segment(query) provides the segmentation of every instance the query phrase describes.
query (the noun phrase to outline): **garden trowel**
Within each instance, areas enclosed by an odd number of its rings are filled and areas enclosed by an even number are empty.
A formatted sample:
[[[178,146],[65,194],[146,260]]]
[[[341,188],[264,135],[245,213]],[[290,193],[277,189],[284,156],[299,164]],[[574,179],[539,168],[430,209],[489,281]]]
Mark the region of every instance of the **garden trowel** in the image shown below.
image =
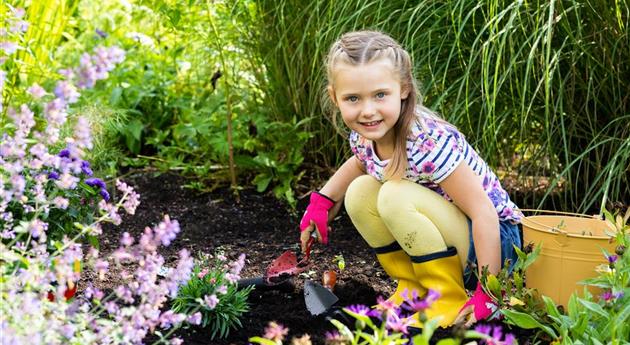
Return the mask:
[[[329,290],[320,284],[310,280],[306,280],[304,287],[304,297],[306,306],[311,315],[317,316],[326,312],[339,300],[337,296]]]
[[[315,240],[315,237],[310,237],[307,243],[304,257],[298,262],[297,256],[293,250],[288,250],[278,257],[279,258],[274,259],[267,269],[264,276],[265,282],[270,285],[274,285],[279,284],[304,271],[308,267],[309,263],[311,247]]]

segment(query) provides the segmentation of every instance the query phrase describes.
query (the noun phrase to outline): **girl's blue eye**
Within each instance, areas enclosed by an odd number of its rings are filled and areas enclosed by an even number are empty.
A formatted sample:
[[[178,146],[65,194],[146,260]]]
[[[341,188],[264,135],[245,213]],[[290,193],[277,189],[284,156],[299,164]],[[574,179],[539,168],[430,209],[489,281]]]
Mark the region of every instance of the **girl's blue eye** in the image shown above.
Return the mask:
[[[376,94],[376,98],[379,98],[380,99],[385,97],[385,93],[384,92],[380,92]]]
[[[356,102],[358,99],[358,97],[356,96],[349,96],[347,99],[351,102]]]

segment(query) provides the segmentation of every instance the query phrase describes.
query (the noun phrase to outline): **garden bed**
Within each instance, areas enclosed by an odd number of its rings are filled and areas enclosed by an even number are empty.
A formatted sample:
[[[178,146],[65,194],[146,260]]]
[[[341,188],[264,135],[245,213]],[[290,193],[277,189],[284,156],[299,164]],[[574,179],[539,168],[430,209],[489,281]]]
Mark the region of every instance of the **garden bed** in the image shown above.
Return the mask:
[[[220,246],[232,260],[244,252],[247,256],[245,268],[241,273],[243,278],[260,276],[272,260],[288,249],[297,249],[299,214],[291,215],[286,206],[272,196],[259,194],[252,189],[245,189],[240,192],[240,202],[236,202],[234,195],[226,188],[202,195],[182,187],[185,181],[176,175],[155,175],[146,173],[129,176],[125,180],[136,188],[141,196],[141,203],[134,216],[127,216],[119,227],[106,227],[101,244],[103,253],[113,251],[117,246],[121,233],[127,231],[134,235],[139,235],[147,225],[155,224],[165,213],[180,222],[181,232],[171,246],[164,248],[162,252],[168,263],[176,261],[178,249],[187,248],[194,255],[200,252],[212,253]],[[330,245],[326,247],[319,245],[313,249],[310,278],[320,282],[322,271],[337,267],[333,260],[335,255],[343,255],[347,267],[339,274],[334,292],[340,298],[338,305],[362,304],[373,305],[378,295],[390,295],[396,283],[389,279],[377,262],[372,252],[354,229],[347,216],[342,213],[334,222]],[[187,344],[246,344],[249,337],[262,335],[269,321],[276,321],[290,329],[288,338],[309,334],[314,344],[323,344],[325,332],[336,328],[324,318],[311,316],[305,306],[302,289],[305,277],[294,278],[294,288],[288,290],[252,291],[249,299],[251,310],[242,317],[243,328],[232,332],[228,338],[210,340],[209,334],[201,328],[194,328],[177,332]],[[434,340],[452,333],[448,330],[437,330]],[[526,343],[527,332],[517,332],[521,344]],[[301,212],[306,206],[299,203],[297,208]]]

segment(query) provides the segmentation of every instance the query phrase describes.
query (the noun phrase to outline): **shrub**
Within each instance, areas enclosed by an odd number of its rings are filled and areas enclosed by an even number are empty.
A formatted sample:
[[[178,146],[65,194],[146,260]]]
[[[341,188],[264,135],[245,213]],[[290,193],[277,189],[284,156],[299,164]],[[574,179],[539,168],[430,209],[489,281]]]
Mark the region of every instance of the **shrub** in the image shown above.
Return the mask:
[[[108,72],[124,54],[116,48],[97,48],[94,55],[84,54],[79,68],[64,71],[67,79],[56,83],[54,98],[47,96],[44,88],[34,84],[28,91],[33,101],[32,108],[44,111],[41,119],[23,103],[17,112],[10,105],[7,111],[13,123],[0,123],[4,133],[0,145],[0,212],[2,231],[0,251],[0,328],[3,343],[56,344],[98,344],[141,343],[147,334],[159,328],[173,328],[185,319],[186,315],[160,311],[167,299],[176,295],[178,286],[188,281],[193,263],[186,250],[182,250],[176,267],[163,279],[157,280],[157,271],[164,263],[163,257],[156,252],[160,245],[169,245],[179,230],[179,224],[166,216],[158,226],[146,229],[137,243],[127,232],[123,234],[120,248],[107,257],[100,256],[97,248],[91,247],[86,256],[78,240],[87,235],[97,236],[103,223],[120,224],[119,208],[132,215],[139,203],[139,196],[125,183],[117,181],[116,186],[122,197],[114,204],[101,181],[90,177],[89,165],[82,159],[84,152],[90,149],[92,140],[87,122],[81,118],[77,119],[74,136],[64,137],[65,149],[55,154],[68,113],[68,106],[79,98],[78,89],[91,87],[96,80],[105,78]],[[90,285],[79,298],[73,298],[83,271],[87,267],[104,279],[111,264],[121,270],[118,284],[109,295]],[[59,239],[47,245],[57,230]],[[171,333],[163,336],[156,331],[162,341]],[[70,208],[77,201],[79,209]],[[92,202],[94,197],[101,199],[98,203]]]
[[[180,288],[177,296],[173,301],[172,310],[176,312],[191,315],[198,311],[201,313],[201,326],[209,328],[212,340],[217,336],[224,338],[229,334],[230,330],[241,326],[240,317],[249,310],[247,299],[252,287],[249,287],[239,290],[237,284],[240,272],[244,264],[245,257],[243,253],[236,261],[229,264],[222,253],[218,252],[213,256],[202,256],[195,264],[191,278],[186,284]]]

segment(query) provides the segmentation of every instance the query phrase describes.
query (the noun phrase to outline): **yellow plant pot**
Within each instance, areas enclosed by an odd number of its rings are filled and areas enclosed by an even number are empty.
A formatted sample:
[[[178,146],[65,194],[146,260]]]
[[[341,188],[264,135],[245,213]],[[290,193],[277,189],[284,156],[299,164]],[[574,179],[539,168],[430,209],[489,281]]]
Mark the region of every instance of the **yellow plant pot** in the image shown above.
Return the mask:
[[[555,214],[553,215],[539,215],[524,217],[522,222],[523,226],[523,235],[525,244],[532,242],[536,245],[541,244],[542,250],[536,261],[526,270],[526,281],[527,287],[537,289],[540,293],[549,297],[557,304],[567,306],[569,298],[574,292],[581,293],[585,287],[577,282],[599,275],[594,269],[601,264],[607,264],[606,258],[602,252],[602,247],[610,253],[614,253],[614,243],[605,232],[608,228],[605,221],[583,215],[576,215]],[[594,294],[599,294],[601,290],[588,286],[589,291]]]

